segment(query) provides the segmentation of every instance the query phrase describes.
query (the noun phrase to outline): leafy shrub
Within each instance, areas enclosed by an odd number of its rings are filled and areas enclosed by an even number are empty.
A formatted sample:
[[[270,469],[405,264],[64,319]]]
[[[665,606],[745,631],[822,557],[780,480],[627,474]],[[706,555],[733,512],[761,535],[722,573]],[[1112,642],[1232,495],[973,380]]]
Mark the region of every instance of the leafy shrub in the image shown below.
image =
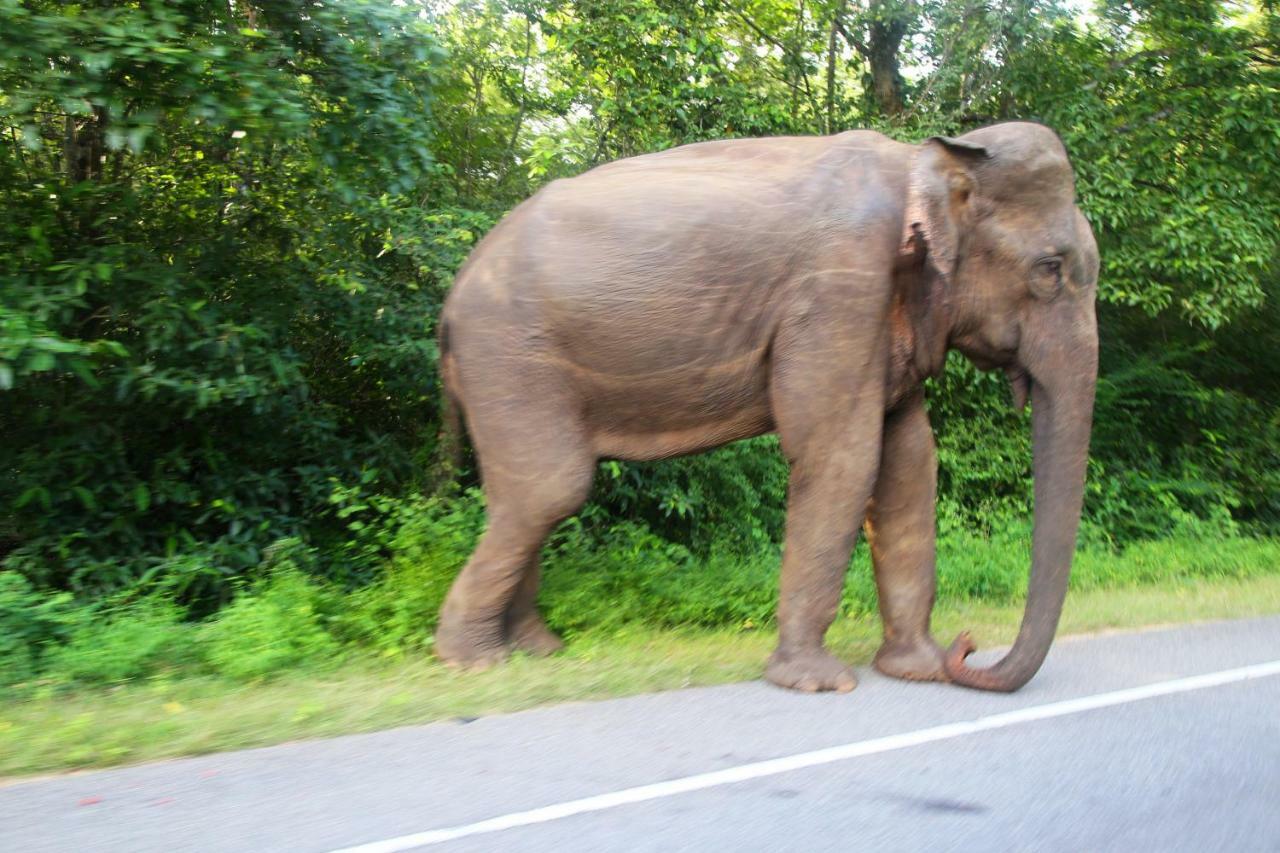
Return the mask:
[[[589,527],[600,528],[620,520],[639,521],[670,541],[682,543],[704,556],[714,549],[746,554],[782,540],[788,469],[774,435],[738,442],[705,454],[651,463],[604,462],[599,469],[592,498],[581,517]]]
[[[1280,540],[1229,536],[1192,536],[1182,533],[1163,539],[1137,542],[1118,552],[1101,549],[1086,549],[1077,556],[1072,577],[1072,589],[1095,589],[1135,584],[1167,584],[1200,579],[1241,579],[1273,573],[1280,562]]]
[[[642,525],[620,523],[598,539],[571,525],[554,539],[544,562],[542,602],[549,626],[570,635],[597,630],[612,630],[627,626],[735,628],[749,630],[774,624],[782,555],[780,548],[768,543],[746,553],[736,547],[716,548],[704,556],[657,536]],[[850,614],[875,611],[874,586],[864,545],[860,545],[846,584],[843,609]]]
[[[937,446],[940,511],[957,529],[990,534],[1009,519],[1026,515],[1031,509],[1031,448],[1029,416],[1013,410],[1003,373],[983,373],[957,352],[949,354],[943,376],[928,383],[928,406]]]
[[[386,545],[393,555],[379,581],[350,594],[344,613],[337,619],[336,629],[343,637],[390,654],[430,645],[439,610],[449,586],[474,547],[484,525],[483,503],[478,492],[472,491],[456,499],[419,499],[404,503],[395,514],[399,525],[386,537]]]
[[[977,600],[999,603],[1015,600],[1025,593],[1030,563],[1030,526],[1025,525],[999,528],[987,537],[967,532],[955,531],[940,541],[938,552],[938,593],[940,598],[954,600]]]
[[[13,571],[0,571],[0,686],[13,685],[34,678],[41,669],[46,650],[67,638],[86,615],[83,610],[75,607],[70,594],[37,591],[25,577]]]
[[[120,609],[102,609],[76,627],[66,644],[54,648],[47,656],[47,675],[55,681],[98,685],[119,683],[153,674],[160,670],[193,663],[197,655],[191,626],[182,624],[183,611],[168,601],[149,599]]]
[[[202,627],[200,640],[205,657],[215,673],[237,680],[250,680],[268,677],[289,669],[331,664],[339,658],[340,644],[328,629],[339,600],[334,593],[309,579],[292,566],[274,571],[267,579],[220,611],[216,618]]]

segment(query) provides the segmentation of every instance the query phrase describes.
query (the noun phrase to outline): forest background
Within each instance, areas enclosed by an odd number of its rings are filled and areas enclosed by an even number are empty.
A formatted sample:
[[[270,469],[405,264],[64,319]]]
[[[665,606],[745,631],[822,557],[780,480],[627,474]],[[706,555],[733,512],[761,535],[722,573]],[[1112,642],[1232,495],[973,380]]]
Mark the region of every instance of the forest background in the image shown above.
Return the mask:
[[[250,680],[368,652],[391,656],[429,651],[437,605],[484,523],[474,469],[442,473],[435,319],[454,272],[487,228],[541,185],[609,160],[699,140],[874,128],[908,142],[1009,119],[1040,120],[1059,131],[1074,160],[1081,205],[1099,235],[1101,372],[1076,590],[1280,572],[1280,11],[1274,2],[990,0],[466,0],[462,2],[337,0],[0,0],[0,688],[18,692],[126,682],[179,671]],[[637,625],[761,629],[773,618],[787,471],[771,437],[655,465],[602,463],[590,504],[547,545],[543,602],[552,626],[572,637]],[[954,357],[928,393],[941,463],[938,515],[942,601],[1014,601],[1026,587],[1031,496],[1028,416],[1012,410],[1004,382]],[[860,546],[844,599],[845,614],[874,614],[874,586]]]

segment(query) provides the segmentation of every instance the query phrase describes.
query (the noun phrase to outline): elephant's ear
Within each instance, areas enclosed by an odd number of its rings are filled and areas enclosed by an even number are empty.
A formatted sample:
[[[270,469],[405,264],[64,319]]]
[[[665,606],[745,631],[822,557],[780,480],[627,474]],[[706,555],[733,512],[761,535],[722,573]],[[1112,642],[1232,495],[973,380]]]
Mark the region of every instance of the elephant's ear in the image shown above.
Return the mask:
[[[976,185],[972,169],[979,162],[989,158],[989,152],[982,146],[949,137],[934,136],[926,140],[918,149],[912,168],[907,195],[903,240],[903,250],[912,253],[923,251],[931,264],[939,274],[950,277],[956,266],[961,236],[972,221],[971,197]]]

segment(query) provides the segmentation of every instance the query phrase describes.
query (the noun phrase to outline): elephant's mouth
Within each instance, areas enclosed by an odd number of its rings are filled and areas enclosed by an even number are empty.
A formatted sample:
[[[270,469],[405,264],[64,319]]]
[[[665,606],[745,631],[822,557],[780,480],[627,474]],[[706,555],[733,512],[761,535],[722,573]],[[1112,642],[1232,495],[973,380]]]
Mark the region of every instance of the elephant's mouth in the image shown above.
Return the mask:
[[[1008,366],[1005,370],[1011,389],[1014,409],[1019,412],[1024,410],[1030,394],[1031,382],[1031,375],[1021,368],[1016,366]]]

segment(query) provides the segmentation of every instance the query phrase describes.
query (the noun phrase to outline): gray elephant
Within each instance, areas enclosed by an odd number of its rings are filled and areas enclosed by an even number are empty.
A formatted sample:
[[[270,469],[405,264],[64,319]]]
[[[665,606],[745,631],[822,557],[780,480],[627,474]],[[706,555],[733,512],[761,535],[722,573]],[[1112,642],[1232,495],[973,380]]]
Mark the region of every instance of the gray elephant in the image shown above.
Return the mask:
[[[473,251],[445,304],[440,328],[442,380],[473,441],[488,503],[488,528],[443,604],[435,646],[443,660],[463,667],[491,664],[516,648],[544,654],[561,645],[535,611],[539,549],[552,527],[581,508],[599,459],[650,460],[688,454],[776,430],[791,470],[778,619],[779,642],[765,669],[770,682],[804,691],[853,689],[854,672],[824,648],[858,530],[866,523],[885,634],[874,665],[887,675],[1010,692],[1034,676],[1053,641],[1065,595],[1081,508],[1097,367],[1095,296],[1099,259],[1091,229],[1075,203],[1072,168],[1057,134],[1036,123],[1005,123],[914,146],[863,130],[826,137],[749,139],[700,143],[611,163],[547,186],[511,212]],[[1035,526],[1028,596],[1020,632],[1009,654],[989,669],[965,664],[973,645],[963,633],[944,654],[928,628],[935,595],[935,450],[921,383],[941,370],[947,349],[957,349],[983,369],[1005,369],[1017,405],[1033,404]]]

